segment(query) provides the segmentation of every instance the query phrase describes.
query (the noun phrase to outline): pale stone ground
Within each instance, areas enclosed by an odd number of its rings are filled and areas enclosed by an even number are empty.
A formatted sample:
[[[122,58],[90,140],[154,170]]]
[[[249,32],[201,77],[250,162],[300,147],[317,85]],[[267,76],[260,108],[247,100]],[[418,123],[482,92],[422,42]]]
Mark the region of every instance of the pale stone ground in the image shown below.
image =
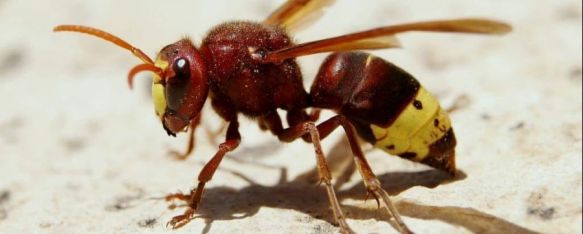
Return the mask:
[[[225,160],[208,188],[199,217],[177,232],[166,228],[164,223],[182,210],[168,211],[166,202],[156,199],[168,193],[191,188],[198,172],[213,153],[220,139],[208,140],[204,130],[198,131],[199,140],[193,157],[184,162],[175,161],[165,154],[170,149],[183,149],[185,137],[168,138],[154,117],[146,80],[140,80],[137,90],[130,92],[125,83],[126,70],[139,62],[126,52],[100,41],[78,35],[50,33],[53,25],[64,23],[86,24],[106,29],[134,43],[150,55],[186,34],[198,42],[211,26],[229,19],[261,20],[282,1],[263,0],[241,1],[74,1],[58,0],[50,1],[0,0],[0,94],[0,233],[233,233],[333,233],[339,230],[333,226],[324,191],[305,179],[315,165],[311,146],[302,142],[283,145],[248,121],[240,128],[244,138],[242,146]],[[514,24],[515,32],[505,37],[411,34],[401,36],[405,49],[374,52],[411,72],[448,107],[459,96],[467,96],[467,106],[452,115],[458,139],[458,166],[468,176],[449,183],[441,173],[384,154],[375,150],[366,152],[370,161],[388,191],[395,195],[406,223],[418,233],[501,233],[533,231],[547,233],[581,233],[582,158],[581,127],[582,112],[581,65],[581,2],[572,0],[504,0],[490,1],[468,0],[358,1],[340,0],[318,23],[296,35],[297,41],[307,41],[387,24],[426,19],[478,16],[501,19]],[[376,211],[374,201],[363,202],[364,191],[356,172],[341,186],[339,194],[351,225],[357,233],[393,233],[383,211]],[[338,135],[325,141],[326,151],[341,171],[351,153]],[[308,87],[323,56],[301,58]],[[208,110],[202,119],[207,129],[217,129],[220,121]]]

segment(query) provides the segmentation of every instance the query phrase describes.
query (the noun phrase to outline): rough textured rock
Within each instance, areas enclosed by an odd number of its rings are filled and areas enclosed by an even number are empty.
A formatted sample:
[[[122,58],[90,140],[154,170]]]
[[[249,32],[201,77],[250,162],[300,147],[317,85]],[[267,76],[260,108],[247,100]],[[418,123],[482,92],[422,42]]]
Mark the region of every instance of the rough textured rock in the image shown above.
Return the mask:
[[[194,185],[197,173],[213,153],[222,137],[208,139],[205,129],[217,130],[221,123],[208,107],[205,113],[194,155],[186,161],[175,161],[166,154],[169,149],[183,149],[186,137],[168,138],[156,118],[149,99],[147,80],[139,80],[134,92],[127,90],[125,78],[128,69],[139,62],[126,52],[98,40],[71,34],[52,34],[51,29],[55,24],[72,23],[96,26],[117,34],[153,55],[161,48],[187,34],[199,43],[206,31],[220,22],[231,19],[261,20],[282,1],[136,1],[28,1],[2,0],[0,6],[0,92],[0,233],[159,233],[167,230],[164,224],[181,209],[170,210],[160,196],[179,190],[186,191]],[[417,233],[526,233],[530,231],[548,233],[581,233],[582,211],[582,147],[581,2],[572,0],[506,1],[417,0],[413,1],[356,1],[340,0],[319,22],[295,35],[297,42],[307,41],[393,23],[430,19],[476,16],[505,20],[514,26],[514,32],[504,37],[425,34],[407,34],[400,37],[404,49],[378,51],[374,53],[395,63],[414,75],[448,107],[460,96],[465,104],[451,116],[458,139],[458,167],[466,175],[452,182],[436,171],[389,156],[378,150],[367,150],[367,156],[386,189],[395,196],[406,223]],[[207,189],[199,217],[174,233],[274,233],[336,233],[323,189],[312,184],[315,163],[310,145],[300,142],[281,144],[249,120],[242,123],[243,144],[226,158]],[[338,177],[339,193],[350,225],[357,233],[390,233],[396,231],[386,222],[387,216],[372,200],[364,202],[364,191],[358,173],[353,173],[348,149],[340,134],[323,142]],[[307,87],[323,55],[301,58]]]

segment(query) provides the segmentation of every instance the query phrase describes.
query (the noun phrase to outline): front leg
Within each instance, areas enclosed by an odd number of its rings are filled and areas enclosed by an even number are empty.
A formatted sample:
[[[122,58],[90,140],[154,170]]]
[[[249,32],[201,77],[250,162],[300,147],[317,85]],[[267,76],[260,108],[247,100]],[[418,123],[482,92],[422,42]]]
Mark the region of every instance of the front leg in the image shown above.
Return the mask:
[[[202,114],[199,114],[198,116],[192,119],[190,125],[188,142],[186,152],[182,153],[178,151],[172,150],[169,152],[171,156],[178,160],[184,160],[188,158],[188,157],[192,152],[194,147],[195,139],[195,132],[201,121],[201,118]]]
[[[220,164],[225,154],[235,149],[239,145],[241,138],[240,134],[238,130],[239,125],[237,119],[235,119],[230,121],[226,137],[226,141],[220,144],[217,152],[203,168],[198,177],[198,184],[196,189],[191,190],[190,194],[172,194],[167,196],[165,200],[170,201],[175,199],[187,201],[188,206],[187,210],[182,215],[176,216],[170,221],[167,223],[175,229],[181,227],[188,223],[192,218],[201,201],[205,184],[212,179],[212,177]]]

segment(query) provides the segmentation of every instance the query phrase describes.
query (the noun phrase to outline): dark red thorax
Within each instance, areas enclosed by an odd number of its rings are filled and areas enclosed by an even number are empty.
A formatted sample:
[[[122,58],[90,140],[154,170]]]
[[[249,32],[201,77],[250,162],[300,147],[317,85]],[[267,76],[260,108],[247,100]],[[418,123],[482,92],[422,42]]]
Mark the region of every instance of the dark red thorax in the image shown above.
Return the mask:
[[[249,116],[256,117],[274,111],[278,108],[289,110],[304,108],[308,105],[308,96],[303,86],[301,73],[295,59],[288,59],[279,64],[261,63],[252,57],[252,53],[274,51],[292,45],[292,41],[284,30],[278,27],[267,26],[262,24],[247,22],[229,22],[218,26],[211,30],[203,41],[200,50],[208,66],[209,85],[211,90],[211,99],[220,100],[219,108],[228,109],[217,112],[239,112]],[[214,105],[216,110],[218,105]]]

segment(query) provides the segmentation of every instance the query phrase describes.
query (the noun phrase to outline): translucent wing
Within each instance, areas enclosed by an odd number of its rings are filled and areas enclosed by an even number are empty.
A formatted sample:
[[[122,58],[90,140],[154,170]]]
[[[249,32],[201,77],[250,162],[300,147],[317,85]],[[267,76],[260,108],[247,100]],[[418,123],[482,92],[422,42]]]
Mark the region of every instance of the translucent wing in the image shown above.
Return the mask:
[[[373,49],[379,49],[400,47],[400,43],[393,36],[397,34],[414,31],[431,32],[465,33],[488,34],[502,35],[511,31],[511,26],[507,24],[492,20],[467,18],[469,19],[463,19],[428,21],[388,26],[340,36],[296,45],[269,53],[265,59],[269,62],[278,62],[290,58],[318,53],[338,51]]]
[[[270,25],[283,27],[289,30],[296,30],[301,27],[307,26],[308,24],[312,23],[323,15],[323,10],[324,8],[333,4],[336,0],[289,0],[281,6],[268,17],[263,23]]]

